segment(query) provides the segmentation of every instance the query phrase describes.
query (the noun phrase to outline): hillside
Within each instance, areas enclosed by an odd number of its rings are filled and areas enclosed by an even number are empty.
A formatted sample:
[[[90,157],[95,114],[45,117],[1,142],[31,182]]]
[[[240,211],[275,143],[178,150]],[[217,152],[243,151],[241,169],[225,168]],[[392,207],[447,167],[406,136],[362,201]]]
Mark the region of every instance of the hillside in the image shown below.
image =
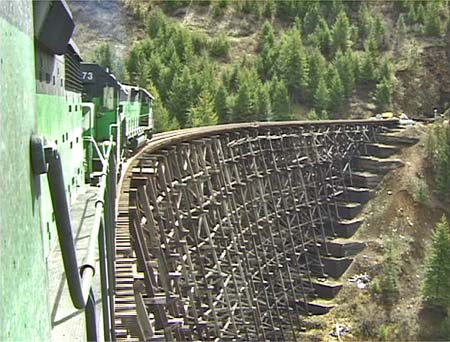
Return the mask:
[[[450,96],[450,55],[448,25],[449,7],[446,1],[422,2],[406,0],[395,2],[329,2],[217,1],[167,1],[70,1],[78,27],[76,37],[89,61],[94,59],[110,66],[131,82],[150,87],[159,94],[161,104],[155,111],[156,116],[161,116],[161,130],[194,125],[189,113],[198,105],[202,94],[211,112],[195,122],[217,122],[319,118],[369,117],[384,111],[404,112],[414,117],[430,114],[435,107],[442,113],[447,107]],[[105,41],[113,56],[126,56],[126,71],[118,60],[107,62],[98,47]],[[185,92],[185,98],[173,101],[170,95],[179,91]],[[179,83],[181,79],[188,80],[184,87]]]

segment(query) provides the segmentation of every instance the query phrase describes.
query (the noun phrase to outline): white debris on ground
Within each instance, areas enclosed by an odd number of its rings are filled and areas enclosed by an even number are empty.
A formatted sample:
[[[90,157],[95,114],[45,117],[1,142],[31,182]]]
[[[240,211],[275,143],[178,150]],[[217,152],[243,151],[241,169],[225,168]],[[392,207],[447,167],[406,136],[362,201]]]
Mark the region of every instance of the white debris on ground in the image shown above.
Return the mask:
[[[329,335],[333,337],[339,338],[350,332],[350,328],[340,324],[336,323],[336,328],[331,331]]]
[[[364,289],[367,287],[371,280],[370,276],[366,273],[363,274],[355,275],[349,278],[348,281],[356,284],[359,289]]]

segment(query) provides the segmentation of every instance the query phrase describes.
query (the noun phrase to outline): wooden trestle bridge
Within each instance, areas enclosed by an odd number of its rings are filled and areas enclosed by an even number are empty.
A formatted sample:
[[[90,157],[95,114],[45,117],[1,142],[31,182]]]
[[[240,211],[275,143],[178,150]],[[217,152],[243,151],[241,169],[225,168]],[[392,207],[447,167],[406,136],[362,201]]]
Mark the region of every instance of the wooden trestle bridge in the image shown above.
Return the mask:
[[[184,130],[157,135],[130,163],[124,175],[120,193],[116,238],[115,332],[117,340],[242,341],[280,341],[295,340],[302,329],[302,320],[306,314],[327,312],[329,306],[317,302],[317,297],[332,297],[341,287],[327,283],[326,278],[338,278],[351,263],[350,255],[364,244],[335,242],[337,238],[351,236],[361,222],[356,215],[380,179],[382,173],[401,164],[399,160],[381,159],[397,151],[397,147],[380,143],[388,143],[397,125],[397,120],[360,120],[356,121],[337,121],[240,124]]]

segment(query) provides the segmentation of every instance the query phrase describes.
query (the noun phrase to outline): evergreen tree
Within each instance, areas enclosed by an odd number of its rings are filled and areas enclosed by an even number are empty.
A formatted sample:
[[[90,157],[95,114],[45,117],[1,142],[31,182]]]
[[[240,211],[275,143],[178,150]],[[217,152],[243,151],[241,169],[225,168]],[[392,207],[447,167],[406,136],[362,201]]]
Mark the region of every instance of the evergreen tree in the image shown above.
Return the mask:
[[[258,121],[267,121],[271,116],[271,106],[269,93],[266,85],[260,84],[256,92],[256,99],[255,103],[257,118]]]
[[[104,68],[108,68],[111,72],[115,71],[113,69],[113,54],[111,50],[110,44],[106,43],[104,43],[95,48],[92,59],[94,63],[96,63],[100,65]]]
[[[160,33],[165,31],[167,27],[168,23],[167,18],[159,7],[154,10],[150,16],[149,14],[146,24],[146,30],[149,37],[153,39],[157,37]]]
[[[386,36],[386,26],[383,20],[379,15],[375,19],[374,25],[374,29],[373,31],[377,41],[377,47],[386,50],[388,47],[388,39]]]
[[[310,55],[309,60],[309,72],[310,80],[308,90],[311,99],[315,93],[318,86],[319,80],[325,77],[326,69],[326,60],[318,50],[314,49]]]
[[[449,224],[446,218],[442,217],[441,221],[437,225],[433,235],[431,249],[426,262],[426,270],[422,293],[424,298],[428,304],[446,309],[450,314],[450,241]]]
[[[128,80],[132,83],[136,83],[137,78],[142,65],[137,47],[133,47],[127,60],[125,64],[128,76]]]
[[[373,56],[369,53],[366,52],[363,57],[361,63],[359,75],[360,75],[360,79],[363,83],[368,84],[376,80],[376,70],[374,61]]]
[[[238,91],[235,101],[233,111],[233,122],[247,122],[252,121],[251,118],[253,111],[253,107],[251,91],[249,86],[247,82],[242,82]]]
[[[416,20],[421,24],[425,24],[425,21],[426,13],[424,5],[421,3],[418,4],[416,11]]]
[[[380,281],[380,285],[381,291],[383,295],[383,300],[386,305],[392,306],[397,299],[399,294],[398,279],[398,268],[394,253],[395,249],[393,241],[388,241],[387,246],[387,256],[384,265],[383,270],[383,274]]]
[[[276,121],[284,121],[292,119],[290,108],[290,103],[287,88],[283,80],[278,80],[275,78],[272,82],[271,92],[272,94],[272,119]]]
[[[308,82],[308,66],[303,44],[302,44],[300,32],[293,28],[288,34],[287,38],[283,45],[281,52],[281,57],[283,60],[283,79],[284,79],[290,95],[294,101],[300,101],[306,99]]]
[[[153,119],[155,127],[155,132],[163,132],[178,129],[180,128],[179,124],[175,118],[170,116],[169,112],[167,110],[163,105],[159,97],[158,91],[154,85],[150,83],[146,88],[151,92],[155,99],[153,102],[152,111],[153,115]]]
[[[398,35],[397,34],[399,43],[403,41],[405,39],[407,31],[407,27],[405,22],[405,18],[404,14],[400,14],[396,24]]]
[[[330,57],[332,52],[332,34],[330,29],[325,19],[321,17],[319,20],[316,31],[314,34],[317,38],[318,45],[322,53],[325,57]]]
[[[327,109],[330,101],[329,92],[326,85],[325,81],[322,77],[319,81],[317,89],[314,95],[314,103],[315,107],[319,112],[323,111]]]
[[[214,109],[214,102],[211,96],[207,90],[204,90],[200,95],[197,104],[193,106],[189,109],[189,113],[192,124],[193,127],[208,126],[216,125],[218,121],[218,116]]]
[[[169,112],[176,117],[182,128],[191,127],[191,123],[189,119],[188,113],[188,109],[191,107],[194,100],[193,96],[192,85],[192,81],[190,71],[188,67],[185,67],[181,75],[177,75],[174,80],[170,92],[168,100],[167,99]]]
[[[265,18],[270,19],[275,16],[276,10],[275,0],[266,0],[264,6],[262,14]]]
[[[218,122],[222,124],[227,123],[231,121],[230,114],[230,109],[227,102],[227,94],[226,89],[222,84],[218,89],[216,93],[214,104],[215,104],[215,111],[218,115]]]
[[[367,38],[372,30],[373,26],[373,18],[366,3],[363,3],[361,7],[360,8],[359,16],[360,22],[360,31],[359,29],[361,39],[363,39]]]
[[[424,16],[424,30],[426,35],[433,36],[440,36],[441,32],[441,21],[439,13],[438,8],[434,3],[428,3],[426,7],[426,10]]]
[[[351,36],[351,28],[350,23],[345,11],[341,11],[337,17],[336,22],[333,27],[333,45],[334,51],[340,50],[345,52],[351,44],[350,38]]]
[[[378,85],[377,83],[376,90],[376,100],[379,108],[381,112],[382,111],[389,109],[391,107],[393,90],[393,86],[392,81],[389,80],[385,78],[384,77]]]
[[[210,53],[212,57],[218,57],[227,60],[229,56],[229,53],[230,45],[224,33],[220,33],[219,36],[212,41]]]
[[[259,43],[259,48],[260,50],[264,50],[266,48],[271,49],[274,47],[275,37],[273,28],[272,24],[268,21],[266,20],[263,25],[261,32]]]
[[[450,125],[447,124],[446,126],[442,125],[437,127],[436,133],[437,145],[436,153],[437,167],[437,181],[438,189],[440,193],[447,202],[450,203]]]
[[[409,2],[408,5],[407,20],[409,24],[412,24],[416,22],[417,20],[417,16],[414,4],[413,2]]]
[[[394,77],[394,73],[392,64],[389,60],[388,58],[384,58],[382,63],[380,67],[380,70],[379,75],[381,79],[384,78],[385,78],[392,82]]]
[[[351,51],[347,51],[345,55],[339,50],[336,55],[334,62],[337,69],[344,88],[344,93],[346,97],[350,97],[355,87],[355,61]]]
[[[344,100],[344,88],[341,80],[339,74],[335,68],[331,68],[332,74],[330,85],[329,96],[330,99],[328,109],[331,111],[341,112],[343,108]]]
[[[305,16],[303,24],[304,34],[309,34],[313,32],[316,28],[321,17],[320,10],[320,4],[317,2],[312,2],[312,4],[308,10]]]

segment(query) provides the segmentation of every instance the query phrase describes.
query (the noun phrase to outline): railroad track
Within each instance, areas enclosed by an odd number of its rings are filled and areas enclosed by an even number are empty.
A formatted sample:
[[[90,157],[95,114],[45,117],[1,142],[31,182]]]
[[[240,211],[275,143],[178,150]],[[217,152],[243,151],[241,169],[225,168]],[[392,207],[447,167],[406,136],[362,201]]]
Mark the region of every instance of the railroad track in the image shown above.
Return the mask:
[[[140,161],[153,152],[185,142],[191,142],[206,137],[211,137],[230,132],[257,129],[288,129],[294,127],[321,127],[324,131],[328,128],[345,125],[354,126],[362,125],[379,126],[393,126],[397,125],[397,120],[355,120],[349,121],[339,120],[337,121],[303,122],[263,123],[241,124],[233,124],[210,127],[194,128],[158,134],[154,135],[153,139],[130,158],[124,167],[124,171],[119,182],[119,186],[117,206],[116,249],[115,272],[116,276],[115,297],[115,333],[117,340],[138,341],[140,334],[137,319],[137,310],[134,287],[137,280],[143,280],[142,273],[137,271],[137,257],[133,249],[129,226],[130,218],[130,202],[129,195],[133,185],[134,175],[143,171],[139,167]],[[150,169],[145,172],[155,172]],[[164,340],[164,335],[158,337]],[[155,335],[155,340],[159,339]]]

